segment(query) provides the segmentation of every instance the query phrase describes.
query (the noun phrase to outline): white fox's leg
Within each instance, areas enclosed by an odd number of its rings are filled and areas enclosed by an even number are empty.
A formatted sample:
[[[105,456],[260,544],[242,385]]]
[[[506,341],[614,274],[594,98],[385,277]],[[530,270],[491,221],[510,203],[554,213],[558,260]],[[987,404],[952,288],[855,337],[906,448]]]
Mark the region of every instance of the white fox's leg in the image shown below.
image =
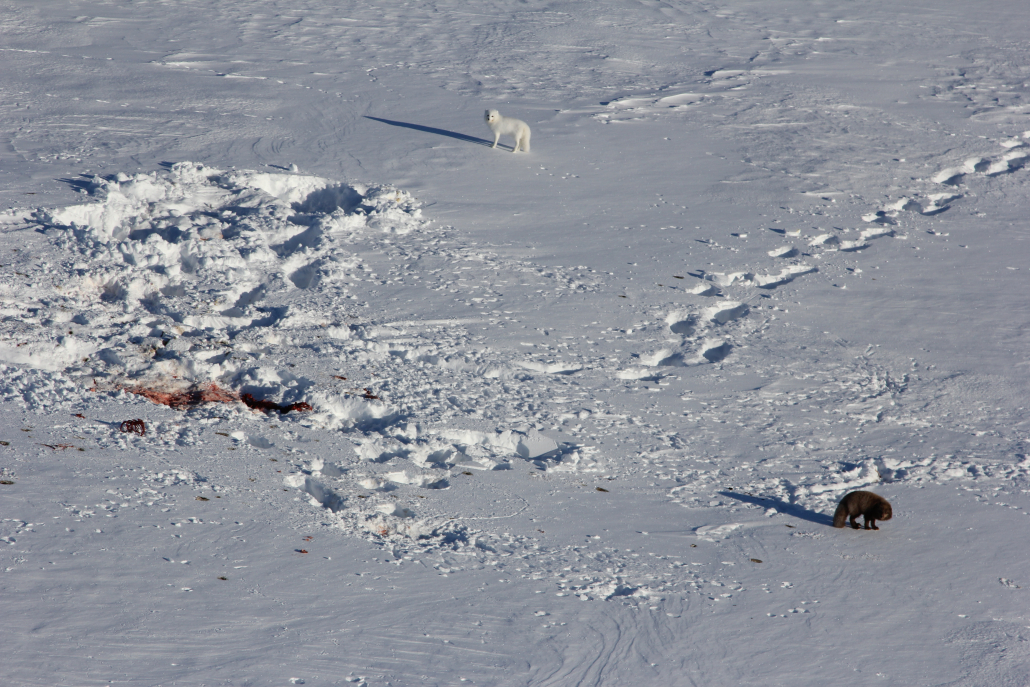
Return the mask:
[[[492,148],[496,148],[500,137],[500,133],[496,133],[498,134],[495,134],[495,139]]]
[[[521,139],[517,137],[516,137],[512,152],[516,153],[519,151],[521,143]]]

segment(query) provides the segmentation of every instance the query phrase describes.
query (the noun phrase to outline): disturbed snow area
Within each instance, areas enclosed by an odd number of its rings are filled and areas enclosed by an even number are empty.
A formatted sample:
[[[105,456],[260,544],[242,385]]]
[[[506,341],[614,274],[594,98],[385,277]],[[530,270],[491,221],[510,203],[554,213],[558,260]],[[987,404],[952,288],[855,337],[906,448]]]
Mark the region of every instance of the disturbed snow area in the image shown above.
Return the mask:
[[[284,443],[248,426],[280,408],[286,424],[333,432],[341,452],[291,462],[297,472],[283,479],[344,529],[376,540],[395,536],[422,550],[434,543],[453,548],[499,536],[510,546],[534,546],[506,532],[469,532],[466,520],[506,516],[455,506],[461,495],[417,504],[418,490],[449,490],[459,476],[526,465],[549,474],[595,474],[609,481],[633,472],[602,448],[607,436],[620,447],[631,433],[651,446],[635,454],[663,480],[671,480],[670,501],[689,507],[722,505],[712,494],[730,480],[776,504],[827,511],[844,491],[887,481],[935,482],[973,474],[1026,478],[1030,462],[983,458],[973,462],[932,451],[893,457],[861,436],[869,423],[920,429],[934,427],[924,405],[948,403],[926,397],[914,413],[907,396],[924,396],[927,379],[876,361],[869,346],[859,356],[830,356],[790,376],[791,362],[746,352],[781,338],[776,289],[813,273],[839,253],[867,248],[873,240],[898,237],[891,212],[871,213],[856,240],[840,242],[835,235],[805,236],[801,230],[773,232],[804,247],[766,251],[789,264],[776,273],[688,271],[679,307],[638,328],[661,333],[660,343],[632,352],[544,357],[479,345],[460,320],[366,322],[356,292],[362,281],[410,295],[424,290],[453,292],[470,307],[486,309],[516,289],[477,291],[466,282],[485,271],[521,286],[543,285],[587,295],[598,290],[596,270],[535,269],[531,263],[447,245],[448,229],[433,229],[410,194],[390,187],[351,186],[305,175],[223,171],[184,161],[162,172],[90,178],[81,185],[97,202],[11,215],[11,225],[47,236],[49,254],[6,285],[10,300],[31,315],[8,319],[4,396],[30,412],[75,410],[91,394],[134,395],[192,413],[226,412],[244,426],[225,435],[244,448],[268,450]],[[611,384],[683,386],[680,371],[713,366],[745,380],[717,405],[690,389],[676,420],[653,423],[599,405]],[[143,443],[169,452],[202,441],[196,429],[181,422],[153,424]],[[614,573],[606,560],[589,589],[647,592],[649,575]],[[804,474],[787,476],[778,455],[782,444],[818,450],[819,461]],[[709,457],[724,433],[705,429],[713,423],[735,425],[747,445]],[[825,416],[798,426],[782,418],[800,400]],[[95,437],[99,447],[127,447],[121,425]],[[474,262],[462,277],[430,265],[447,260]],[[586,386],[579,403],[561,394]],[[500,329],[501,310],[485,321]],[[192,399],[176,403],[165,398],[191,393]],[[209,403],[227,403],[231,408],[212,412]]]
[[[848,4],[636,5],[614,0],[591,5],[410,4],[402,11],[347,4],[205,3],[187,18],[163,3],[72,4],[60,18],[20,4],[0,19],[10,61],[0,110],[11,125],[0,180],[0,496],[0,578],[8,603],[6,680],[14,684],[679,684],[1026,684],[1026,557],[1011,536],[1026,529],[1030,499],[1025,292],[1030,143],[1021,5],[1002,2],[970,18],[960,2],[926,9],[875,2],[858,17]],[[850,489],[872,489],[892,500],[895,516],[874,533],[829,528],[835,502]],[[534,126],[532,155],[489,151],[483,103]]]

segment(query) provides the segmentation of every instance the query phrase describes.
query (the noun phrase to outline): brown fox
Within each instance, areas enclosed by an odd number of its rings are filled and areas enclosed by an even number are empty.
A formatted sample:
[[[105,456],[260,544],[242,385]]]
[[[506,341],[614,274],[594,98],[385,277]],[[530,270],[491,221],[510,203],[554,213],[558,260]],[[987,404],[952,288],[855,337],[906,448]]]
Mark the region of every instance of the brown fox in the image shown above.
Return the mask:
[[[855,491],[847,494],[842,498],[834,514],[833,526],[837,528],[844,527],[848,518],[853,529],[860,529],[856,519],[859,515],[864,516],[865,524],[865,529],[879,530],[874,521],[879,520],[890,520],[892,516],[892,507],[888,501],[875,493],[864,491]]]

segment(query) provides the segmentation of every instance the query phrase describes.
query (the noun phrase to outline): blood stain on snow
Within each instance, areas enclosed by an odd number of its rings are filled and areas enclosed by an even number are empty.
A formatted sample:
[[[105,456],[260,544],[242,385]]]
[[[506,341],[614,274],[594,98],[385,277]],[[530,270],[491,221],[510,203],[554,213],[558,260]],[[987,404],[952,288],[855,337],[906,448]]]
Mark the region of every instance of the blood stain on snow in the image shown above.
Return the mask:
[[[133,387],[117,387],[121,390],[144,397],[157,404],[166,405],[177,410],[183,410],[206,403],[225,403],[242,402],[250,408],[266,412],[275,411],[285,414],[291,412],[309,412],[314,409],[308,402],[298,402],[290,404],[278,404],[268,400],[258,399],[249,393],[238,394],[232,391],[223,389],[213,382],[205,386],[197,385],[185,390],[167,391],[152,387],[137,386]],[[121,431],[137,431],[130,428]],[[127,421],[131,423],[143,421]]]

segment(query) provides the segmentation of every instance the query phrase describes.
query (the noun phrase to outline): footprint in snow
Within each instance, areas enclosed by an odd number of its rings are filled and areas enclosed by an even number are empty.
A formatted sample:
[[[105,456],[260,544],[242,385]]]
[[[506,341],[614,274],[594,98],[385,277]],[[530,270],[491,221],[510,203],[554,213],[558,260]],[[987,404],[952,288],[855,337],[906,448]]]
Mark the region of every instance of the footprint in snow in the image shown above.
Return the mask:
[[[944,212],[950,208],[949,202],[962,197],[961,194],[946,193],[930,194],[925,203],[908,197],[904,197],[893,203],[886,206],[885,211],[896,217],[898,213],[904,211],[915,212],[925,216],[934,216]]]
[[[998,160],[990,164],[985,171],[986,176],[995,176],[1016,171],[1025,166],[1030,158],[1030,153],[1021,150],[1017,150],[1005,154]]]
[[[732,350],[732,345],[727,342],[720,340],[711,340],[703,343],[701,349],[700,355],[706,360],[711,363],[715,363],[720,362],[726,358]]]
[[[683,364],[683,355],[671,349],[663,348],[648,354],[639,355],[639,359],[642,364],[652,367],[661,366],[678,366]],[[641,377],[631,377],[639,379]]]
[[[546,374],[555,374],[568,375],[582,370],[583,366],[566,363],[542,363],[534,361],[517,361],[517,364],[521,367],[528,370]]]
[[[963,176],[984,171],[989,167],[990,163],[979,157],[974,157],[966,159],[961,166],[945,168],[930,178],[935,183],[949,185],[957,185]]]
[[[835,236],[831,234],[822,234],[815,237],[808,242],[809,246],[817,247],[832,248],[839,246],[840,240]]]
[[[778,274],[772,275],[756,275],[752,282],[759,288],[768,289],[772,289],[793,281],[796,277],[818,271],[818,268],[810,265],[794,265],[781,270]]]
[[[652,370],[643,368],[630,368],[616,372],[616,378],[624,380],[634,380],[648,382],[657,382],[661,380],[663,375]]]
[[[671,332],[685,337],[689,337],[693,335],[695,331],[697,322],[697,315],[680,311],[675,311],[667,316],[665,321]]]
[[[321,265],[319,260],[315,262],[305,265],[289,273],[289,279],[298,289],[310,289],[318,286],[321,280]]]
[[[797,256],[799,253],[798,249],[793,246],[783,246],[767,252],[771,257],[782,258],[789,258]]]
[[[664,348],[651,353],[639,356],[640,363],[650,367],[687,367],[709,363],[715,363],[724,360],[732,350],[732,344],[722,339],[715,338],[702,341],[693,355],[686,350],[676,350]],[[617,378],[631,380],[658,381],[662,375],[657,375],[652,371],[639,368],[630,368],[616,373]]]
[[[896,218],[896,213],[889,213],[883,210],[879,210],[875,212],[863,215],[862,220],[869,223],[875,223],[885,225],[893,225],[897,223]]]
[[[703,282],[688,290],[688,293],[701,296],[712,296],[717,293],[717,289],[715,285],[709,282]]]
[[[719,325],[723,325],[745,316],[749,310],[749,305],[735,301],[726,301],[718,305],[706,309],[705,314],[706,319]]]
[[[1002,146],[1009,151],[995,159],[975,157],[965,160],[961,166],[945,168],[930,178],[935,183],[954,186],[959,184],[964,176],[980,172],[986,176],[991,177],[1014,172],[1025,167],[1030,160],[1030,151],[1025,143],[1015,138],[1002,142]]]
[[[662,376],[646,368],[665,367],[688,367],[720,362],[728,356],[734,347],[731,343],[720,337],[710,337],[702,340],[696,348],[686,340],[680,347],[663,347],[648,353],[636,355],[638,360],[645,368],[635,367],[620,370],[615,373],[616,378],[625,380],[658,381]],[[725,301],[705,309],[701,315],[678,310],[666,315],[665,324],[670,332],[688,339],[707,330],[710,325],[726,325],[747,315],[750,308],[747,304],[736,301]],[[790,280],[797,274],[815,270],[806,266],[788,268],[779,275],[769,276],[766,281],[770,288]],[[747,274],[749,283],[754,275]]]

